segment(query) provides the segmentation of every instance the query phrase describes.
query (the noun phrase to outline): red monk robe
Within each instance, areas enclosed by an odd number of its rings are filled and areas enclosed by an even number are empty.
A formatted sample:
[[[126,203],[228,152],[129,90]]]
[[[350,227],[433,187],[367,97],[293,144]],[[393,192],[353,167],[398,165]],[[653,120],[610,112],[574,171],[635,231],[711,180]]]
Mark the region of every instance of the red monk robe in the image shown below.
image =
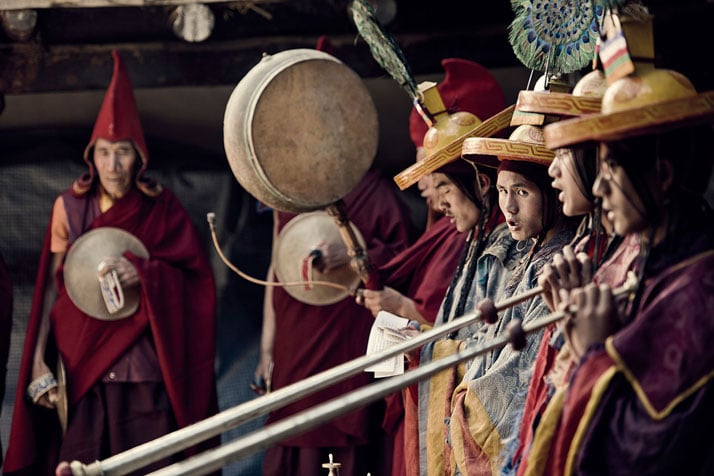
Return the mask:
[[[85,463],[119,452],[175,429],[205,419],[217,411],[214,365],[215,345],[215,283],[202,246],[189,217],[175,196],[144,175],[149,157],[128,72],[118,52],[113,51],[114,71],[83,157],[88,169],[56,203],[42,250],[20,366],[9,444],[4,469],[5,474],[54,474],[61,448],[63,459],[80,459]],[[63,282],[63,264],[59,265],[55,277],[51,275],[53,257],[68,252],[77,238],[91,229],[110,226],[120,228],[136,236],[146,247],[150,257],[145,259],[124,253],[138,275],[141,292],[138,310],[127,318],[110,322],[96,319],[83,313],[70,301]],[[48,339],[43,363],[54,367],[58,351],[66,368],[69,412],[67,434],[62,436],[56,412],[34,404],[24,395],[33,375],[33,355],[39,341]],[[57,296],[48,314],[43,307],[47,288],[55,280]],[[41,322],[49,325],[49,335],[41,331]],[[134,150],[125,150],[128,142]]]
[[[416,308],[425,319],[433,324],[445,294],[458,265],[468,234],[459,232],[449,218],[442,216],[429,226],[414,244],[379,269],[383,282],[413,300]],[[384,430],[395,435],[395,447],[392,475],[418,476],[419,447],[417,401],[417,388],[414,384],[408,388],[387,397],[387,411],[383,425]],[[403,445],[403,451],[399,451],[398,445]]]
[[[165,188],[157,197],[150,197],[134,189],[106,212],[95,218],[87,230],[105,226],[117,227],[132,233],[144,243],[151,257],[147,259],[125,254],[137,269],[142,284],[140,306],[135,314],[122,320],[110,322],[94,319],[78,309],[69,298],[63,284],[61,266],[57,276],[58,297],[50,315],[52,336],[66,366],[71,426],[72,408],[104,374],[107,370],[145,331],[149,331],[154,341],[164,383],[177,424],[181,427],[206,418],[217,411],[214,371],[215,337],[215,287],[213,277],[197,234],[186,212],[173,194]],[[57,462],[54,456],[60,437],[56,415],[29,402],[24,395],[28,384],[41,313],[50,260],[49,228],[43,249],[23,352],[8,450],[4,468],[5,474],[27,471],[31,474],[53,474]],[[47,464],[46,473],[39,468]]]
[[[272,388],[278,389],[365,354],[370,330],[374,319],[369,311],[348,297],[337,303],[325,306],[308,305],[294,299],[280,287],[273,290],[273,301],[276,323],[273,356]],[[358,464],[371,463],[378,456],[359,452],[374,436],[383,415],[374,412],[375,405],[349,413],[315,429],[281,442],[279,446],[268,449],[264,459],[264,474],[316,474],[327,460],[304,463],[303,451],[312,448],[327,448],[335,454],[335,461],[343,464],[342,472],[350,475],[347,458],[357,454]],[[370,262],[377,267],[384,263],[408,246],[408,230],[404,225],[404,218],[409,214],[393,190],[392,185],[372,170],[362,180],[344,199],[348,216],[364,237]],[[372,381],[369,373],[362,373],[272,412],[267,420],[268,424],[365,385]],[[279,212],[278,233],[294,215]],[[300,473],[298,457],[307,473]]]

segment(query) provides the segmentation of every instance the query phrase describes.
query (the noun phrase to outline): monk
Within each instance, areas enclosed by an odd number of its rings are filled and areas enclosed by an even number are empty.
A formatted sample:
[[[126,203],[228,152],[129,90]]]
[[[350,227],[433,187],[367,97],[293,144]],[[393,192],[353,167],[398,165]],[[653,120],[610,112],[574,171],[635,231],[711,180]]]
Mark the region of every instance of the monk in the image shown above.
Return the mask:
[[[698,95],[688,79],[676,72],[649,68],[614,82],[605,94],[601,114],[563,122],[559,127],[546,129],[546,137],[554,147],[587,140],[599,143],[599,173],[593,188],[617,234],[639,236],[642,250],[634,268],[638,276],[638,288],[625,303],[618,303],[611,286],[590,284],[563,294],[562,308],[574,304],[577,310],[564,323],[565,334],[578,362],[568,386],[554,394],[536,431],[530,451],[522,463],[524,474],[709,474],[712,470],[711,441],[694,436],[706,434],[706,425],[712,421],[712,328],[704,310],[714,295],[712,272],[714,247],[708,227],[712,216],[711,208],[701,200],[703,179],[711,174],[711,154],[698,152],[700,144],[711,145],[711,127],[696,127],[711,120],[711,92]],[[677,108],[682,114],[669,114],[669,108]]]
[[[278,389],[363,355],[374,319],[370,313],[348,296],[334,304],[320,306],[302,303],[279,287],[266,291],[260,363],[257,371],[273,389]],[[351,474],[379,473],[389,466],[391,451],[383,445],[385,438],[380,426],[383,416],[383,405],[372,405],[347,414],[308,432],[285,440],[266,450],[263,461],[263,475],[313,475],[327,462],[330,454],[342,465],[342,471]],[[367,254],[372,265],[379,267],[408,246],[409,228],[404,220],[408,213],[389,182],[372,169],[344,199],[347,215],[365,239]],[[372,380],[368,373],[362,373],[270,413],[266,425],[367,384]],[[342,250],[321,248],[322,256],[320,266],[326,272],[347,262],[348,257],[343,245]],[[275,211],[275,236],[294,218],[294,214]]]
[[[44,243],[22,357],[8,449],[4,469],[5,474],[53,474],[58,461],[94,462],[208,417],[217,411],[214,369],[215,339],[215,287],[212,273],[196,231],[188,215],[172,192],[144,176],[149,157],[126,67],[118,53],[114,52],[114,73],[83,158],[89,170],[56,199]],[[122,288],[140,287],[139,309],[123,319],[107,322],[84,313],[70,298],[63,282],[63,264],[68,251],[84,233],[105,227],[117,227],[137,237],[148,250],[148,259],[129,253],[104,258],[98,278],[115,271]],[[66,369],[68,413],[66,432],[62,432],[55,408],[60,398],[54,368],[60,357]],[[150,467],[161,467],[168,462],[162,461]]]

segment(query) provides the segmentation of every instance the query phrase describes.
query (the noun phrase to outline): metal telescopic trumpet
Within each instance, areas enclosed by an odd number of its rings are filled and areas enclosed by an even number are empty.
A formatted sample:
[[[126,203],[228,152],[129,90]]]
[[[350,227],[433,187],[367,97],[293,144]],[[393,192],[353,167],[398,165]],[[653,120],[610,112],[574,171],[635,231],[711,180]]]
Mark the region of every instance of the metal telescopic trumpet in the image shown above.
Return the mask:
[[[375,354],[362,356],[250,401],[101,461],[86,465],[76,461],[71,463],[73,476],[117,476],[126,474],[206,440],[256,417],[263,415],[360,372],[372,365],[408,351],[474,323],[483,315],[480,311],[467,314]],[[522,327],[519,319],[511,322],[506,333],[487,343],[470,348],[421,366],[400,376],[384,380],[343,395],[265,427],[222,446],[153,472],[151,476],[206,474],[240,458],[264,449],[283,439],[308,430],[345,413],[365,405],[424,378],[512,342],[517,349],[524,341],[526,335],[558,321],[578,310],[572,306],[566,311],[558,311],[539,318]],[[538,294],[541,288],[534,288],[526,292],[505,300],[495,305],[497,311],[505,310]],[[637,287],[637,278],[631,273],[623,286],[614,290],[614,296],[619,297],[631,294]]]

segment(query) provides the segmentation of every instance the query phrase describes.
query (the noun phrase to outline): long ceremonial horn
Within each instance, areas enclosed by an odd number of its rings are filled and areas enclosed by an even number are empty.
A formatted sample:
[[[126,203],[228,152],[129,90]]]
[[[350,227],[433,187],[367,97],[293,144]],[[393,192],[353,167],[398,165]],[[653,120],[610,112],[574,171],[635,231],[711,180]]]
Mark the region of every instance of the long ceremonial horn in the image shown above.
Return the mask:
[[[209,450],[187,460],[166,467],[151,473],[147,476],[164,476],[201,475],[219,469],[226,464],[266,448],[279,441],[311,429],[336,417],[384,397],[399,389],[463,362],[511,343],[517,351],[526,346],[526,335],[550,325],[577,311],[577,307],[571,305],[568,310],[551,313],[523,326],[520,319],[516,319],[509,324],[506,332],[487,343],[469,348],[419,367],[400,376],[369,385],[289,417],[231,442],[217,449]],[[637,280],[633,274],[629,274],[625,284],[614,291],[615,297],[628,296],[636,287]]]
[[[118,476],[126,474],[215,436],[253,418],[260,416],[362,371],[369,366],[416,348],[432,340],[449,334],[478,320],[483,314],[479,311],[467,314],[375,354],[362,356],[250,401],[219,413],[213,416],[103,460],[86,465],[76,461],[72,461],[73,476]],[[152,475],[206,474],[195,466],[196,462],[208,472],[220,468],[215,464],[229,462],[267,447],[274,442],[318,425],[323,422],[379,398],[407,385],[483,353],[513,342],[515,347],[524,343],[527,334],[560,320],[576,309],[572,306],[566,311],[559,311],[540,318],[521,328],[519,320],[512,321],[506,334],[496,338],[491,343],[465,350],[422,366],[405,374],[364,387],[302,412],[238,439],[218,449],[205,452],[193,458],[162,469]],[[496,311],[502,311],[538,294],[534,288],[526,292],[505,300],[495,305]],[[634,292],[637,286],[637,279],[631,271],[625,283],[612,293],[619,298]]]

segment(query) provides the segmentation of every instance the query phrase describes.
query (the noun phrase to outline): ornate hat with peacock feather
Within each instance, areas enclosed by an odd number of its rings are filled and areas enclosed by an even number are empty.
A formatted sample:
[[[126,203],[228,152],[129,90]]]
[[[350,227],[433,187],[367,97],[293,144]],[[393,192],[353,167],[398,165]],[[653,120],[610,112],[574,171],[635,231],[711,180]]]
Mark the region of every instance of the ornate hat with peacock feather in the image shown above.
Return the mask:
[[[714,118],[714,90],[698,94],[691,82],[683,75],[675,71],[663,69],[648,69],[642,73],[621,78],[608,87],[603,98],[601,113],[589,115],[563,121],[546,126],[544,131],[546,145],[551,149],[588,141],[610,141],[635,136],[654,134],[701,123],[712,122]]]
[[[519,92],[515,110],[527,112],[553,115],[561,117],[581,116],[585,114],[600,113],[602,99],[607,87],[607,82],[603,73],[598,70],[593,70],[581,78],[570,93],[524,90]]]
[[[464,138],[476,135],[492,136],[509,126],[513,107],[501,111],[505,106],[504,95],[497,81],[484,67],[474,62],[463,59],[451,58],[441,61],[446,74],[444,81],[438,84],[432,82],[417,84],[412,75],[403,53],[394,39],[380,24],[371,5],[365,0],[353,0],[351,7],[354,22],[361,36],[369,46],[373,57],[409,95],[414,104],[410,119],[410,134],[415,145],[424,147],[427,158],[402,171],[393,178],[402,191],[415,183],[424,176],[460,158],[461,145]]]
[[[512,0],[511,5],[515,16],[509,27],[509,41],[517,58],[529,69],[554,74],[571,73],[582,69],[592,62],[594,57],[600,22],[608,0]]]
[[[393,178],[402,191],[415,183],[421,178],[459,159],[461,155],[461,148],[464,138],[478,136],[490,137],[507,128],[510,123],[513,107],[504,109],[505,102],[502,91],[495,79],[483,66],[468,60],[452,58],[441,61],[446,73],[445,79],[439,84],[428,82],[419,85],[424,107],[433,122],[424,135],[423,142],[426,157],[398,174]],[[414,108],[410,118],[410,130],[419,130],[415,124],[423,120]],[[485,122],[480,118],[488,118]]]

